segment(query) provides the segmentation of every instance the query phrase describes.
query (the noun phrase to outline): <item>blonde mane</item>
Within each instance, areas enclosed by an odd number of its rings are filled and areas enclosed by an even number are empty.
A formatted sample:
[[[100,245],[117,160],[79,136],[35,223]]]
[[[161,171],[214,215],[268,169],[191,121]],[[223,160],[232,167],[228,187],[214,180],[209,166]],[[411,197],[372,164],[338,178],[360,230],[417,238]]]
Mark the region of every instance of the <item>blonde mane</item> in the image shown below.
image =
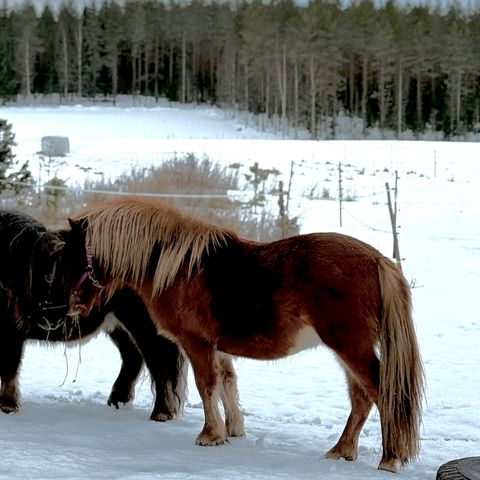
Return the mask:
[[[122,198],[101,202],[86,209],[78,218],[88,222],[86,244],[92,247],[96,260],[117,283],[130,282],[137,285],[143,281],[148,271],[155,269],[153,284],[153,294],[159,294],[172,283],[185,261],[188,261],[188,275],[199,265],[203,254],[225,243],[228,237],[236,236],[232,232],[183,214],[178,210],[161,202],[150,199],[131,197]],[[159,255],[157,266],[150,265],[152,254],[157,247]]]

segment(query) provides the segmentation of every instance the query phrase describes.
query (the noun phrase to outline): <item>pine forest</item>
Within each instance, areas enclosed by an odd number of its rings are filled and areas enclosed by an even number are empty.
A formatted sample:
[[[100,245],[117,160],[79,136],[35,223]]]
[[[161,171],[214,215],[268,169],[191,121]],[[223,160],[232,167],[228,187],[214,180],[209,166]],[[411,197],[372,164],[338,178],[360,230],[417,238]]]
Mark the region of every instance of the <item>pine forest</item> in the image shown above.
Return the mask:
[[[357,0],[345,6],[337,0],[312,0],[304,6],[291,0],[216,2],[193,0],[187,3],[131,0],[120,3],[111,0],[79,9],[69,2],[54,11],[48,6],[39,12],[31,2],[11,9],[3,0],[0,16],[0,97],[4,103],[18,96],[59,94],[64,100],[72,96],[108,99],[113,102],[118,94],[153,96],[180,102],[208,103],[277,118],[282,128],[301,127],[308,129],[312,138],[317,138],[319,127],[326,125],[335,136],[335,120],[340,115],[360,119],[364,129],[373,126],[399,134],[407,129],[417,133],[428,131],[441,132],[447,138],[477,131],[480,125],[480,10],[472,8],[468,11],[453,2],[450,7],[402,6],[390,0],[378,7],[372,0]]]

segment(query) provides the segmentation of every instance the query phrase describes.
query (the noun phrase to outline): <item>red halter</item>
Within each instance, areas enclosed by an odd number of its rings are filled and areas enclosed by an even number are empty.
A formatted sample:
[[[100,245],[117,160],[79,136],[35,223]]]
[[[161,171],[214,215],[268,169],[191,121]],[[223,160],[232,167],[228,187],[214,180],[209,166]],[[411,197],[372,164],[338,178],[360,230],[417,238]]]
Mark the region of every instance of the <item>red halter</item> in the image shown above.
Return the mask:
[[[75,306],[85,311],[86,307],[79,295],[78,290],[88,278],[92,285],[100,291],[104,288],[94,276],[93,259],[93,250],[91,246],[86,246],[87,267],[77,284],[72,295],[75,300]]]

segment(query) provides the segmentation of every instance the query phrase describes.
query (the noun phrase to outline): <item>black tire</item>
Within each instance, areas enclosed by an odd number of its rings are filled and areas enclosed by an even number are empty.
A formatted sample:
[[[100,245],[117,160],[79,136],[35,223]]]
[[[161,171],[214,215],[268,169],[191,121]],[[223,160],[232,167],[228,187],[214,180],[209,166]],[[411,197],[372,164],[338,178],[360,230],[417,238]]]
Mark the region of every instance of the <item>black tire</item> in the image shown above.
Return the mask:
[[[442,465],[437,472],[436,480],[480,480],[480,457],[469,457],[460,459],[453,460]]]

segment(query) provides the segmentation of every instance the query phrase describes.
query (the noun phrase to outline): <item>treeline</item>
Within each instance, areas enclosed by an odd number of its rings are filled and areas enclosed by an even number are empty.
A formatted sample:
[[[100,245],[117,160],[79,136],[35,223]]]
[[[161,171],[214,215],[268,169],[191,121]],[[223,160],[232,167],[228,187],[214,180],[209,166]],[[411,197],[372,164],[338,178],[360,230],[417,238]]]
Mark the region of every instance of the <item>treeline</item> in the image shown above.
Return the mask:
[[[339,114],[363,119],[363,129],[376,125],[382,130],[423,132],[427,130],[443,132],[447,137],[476,130],[480,124],[480,10],[467,13],[454,4],[446,10],[421,6],[402,8],[392,1],[376,8],[372,0],[359,0],[345,7],[339,0],[313,0],[303,7],[290,0],[219,2],[194,0],[189,3],[130,0],[120,4],[107,0],[101,7],[89,6],[80,11],[67,2],[55,13],[48,7],[38,13],[30,3],[9,11],[4,0],[0,15],[0,96],[5,101],[16,95],[50,94],[90,96],[107,95],[113,98],[118,94],[148,95],[183,102],[207,102],[276,117],[282,126],[307,127],[315,139],[320,128],[335,135],[336,119]]]

